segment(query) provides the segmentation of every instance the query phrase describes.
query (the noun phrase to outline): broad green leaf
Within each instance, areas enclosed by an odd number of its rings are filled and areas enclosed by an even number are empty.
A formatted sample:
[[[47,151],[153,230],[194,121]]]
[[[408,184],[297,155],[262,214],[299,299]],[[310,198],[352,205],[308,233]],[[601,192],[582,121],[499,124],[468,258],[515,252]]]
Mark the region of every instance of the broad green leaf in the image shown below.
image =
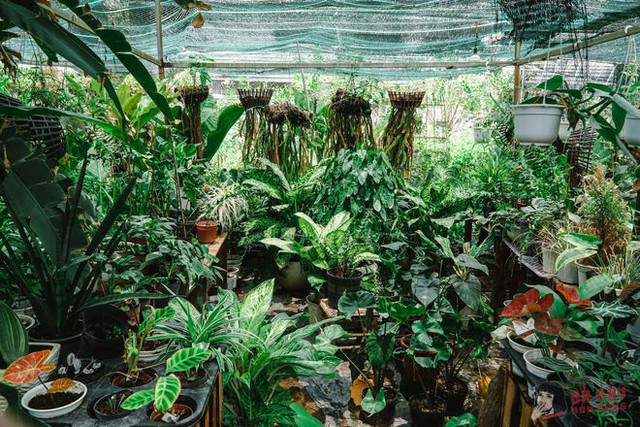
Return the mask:
[[[263,282],[259,285],[247,293],[240,305],[239,316],[239,322],[241,327],[253,333],[257,333],[259,327],[264,321],[269,311],[273,295],[274,284],[274,280],[272,279]]]
[[[148,405],[154,401],[155,395],[155,389],[148,389],[139,391],[131,395],[126,399],[122,402],[121,407],[123,409],[133,411],[141,408]]]
[[[609,318],[620,319],[630,317],[638,314],[635,309],[627,305],[623,304],[618,301],[612,302],[594,302],[590,310],[590,313],[597,316],[605,318]]]
[[[359,291],[355,292],[344,293],[338,300],[338,308],[339,312],[344,314],[349,317],[358,312],[359,309],[365,309],[374,308],[376,304],[376,299],[373,293],[366,291]]]
[[[298,218],[298,224],[300,228],[303,233],[311,242],[315,246],[319,242],[324,231],[323,228],[307,215],[301,212],[299,212],[294,215]]]
[[[297,403],[292,403],[290,406],[294,413],[294,424],[299,427],[323,427],[322,423],[310,414],[301,406]]]
[[[379,329],[374,331],[367,337],[365,345],[369,362],[374,369],[381,369],[387,365],[393,354],[395,343],[395,334],[391,333],[383,333],[382,328]]]
[[[187,371],[200,366],[211,357],[211,353],[209,350],[201,348],[196,348],[192,347],[179,350],[168,359],[166,363],[166,373],[179,372]]]
[[[477,311],[480,304],[481,294],[481,283],[477,277],[473,275],[469,275],[467,279],[463,280],[457,276],[453,277],[453,287],[457,294],[464,303],[473,310]]]
[[[613,278],[606,274],[601,274],[590,278],[580,285],[578,290],[578,294],[580,298],[585,299],[589,299],[603,291],[606,287],[610,287],[614,282]]]
[[[171,408],[179,397],[181,390],[181,383],[177,376],[171,374],[164,377],[160,377],[157,381],[155,389],[155,406],[158,411],[165,412]]]
[[[238,104],[233,104],[222,110],[218,117],[216,127],[205,135],[206,139],[206,144],[204,148],[204,158],[210,160],[216,153],[230,130],[240,118],[244,112],[244,108]]]
[[[489,273],[487,266],[481,263],[475,258],[469,255],[463,253],[463,254],[458,255],[455,261],[458,265],[469,268],[481,271],[486,275],[490,274]]]
[[[472,413],[466,413],[461,415],[450,418],[447,422],[444,427],[477,427],[477,419]]]
[[[577,248],[581,248],[588,249],[597,250],[602,243],[602,240],[595,236],[587,234],[573,233],[562,233],[557,236],[564,241],[572,245]]]
[[[597,253],[597,250],[582,248],[572,248],[566,250],[559,254],[556,260],[556,270],[560,270],[567,265],[580,260],[591,257]]]
[[[372,415],[381,412],[385,409],[386,405],[386,400],[384,394],[384,390],[380,389],[376,396],[374,397],[371,389],[367,389],[366,394],[362,401],[361,408],[370,415]]]

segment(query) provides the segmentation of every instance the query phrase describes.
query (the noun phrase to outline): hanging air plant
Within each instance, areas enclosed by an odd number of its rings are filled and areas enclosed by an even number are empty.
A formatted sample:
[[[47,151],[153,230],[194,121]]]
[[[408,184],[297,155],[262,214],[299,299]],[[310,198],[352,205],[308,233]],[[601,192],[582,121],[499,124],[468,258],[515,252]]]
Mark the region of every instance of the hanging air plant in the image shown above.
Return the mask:
[[[417,111],[421,104],[426,92],[402,92],[388,91],[392,109],[388,122],[379,138],[379,143],[385,151],[391,163],[398,169],[403,170],[404,175],[408,175],[412,160],[414,138],[420,127]]]
[[[209,88],[206,86],[188,86],[177,89],[179,97],[185,107],[182,110],[182,122],[183,128],[190,143],[194,144],[197,148],[197,158],[203,158],[204,149],[203,140],[201,116],[201,108],[200,104],[209,96]]]
[[[269,105],[264,109],[268,124],[269,134],[269,143],[266,158],[278,165],[288,179],[295,178],[307,169],[307,148],[309,143],[306,131],[311,125],[310,114],[293,103],[287,102],[282,102]]]
[[[240,101],[245,110],[245,118],[241,125],[241,134],[244,139],[244,144],[242,154],[243,162],[257,164],[258,159],[263,158],[269,158],[269,130],[267,120],[265,113],[265,107],[269,104],[274,90],[268,89],[238,89],[238,93]]]
[[[332,99],[327,111],[327,126],[328,130],[327,141],[325,145],[325,156],[336,155],[342,149],[351,149],[362,148],[366,149],[375,148],[375,141],[373,135],[373,126],[371,116],[371,106],[370,102],[361,96],[352,92],[348,92],[339,88]]]

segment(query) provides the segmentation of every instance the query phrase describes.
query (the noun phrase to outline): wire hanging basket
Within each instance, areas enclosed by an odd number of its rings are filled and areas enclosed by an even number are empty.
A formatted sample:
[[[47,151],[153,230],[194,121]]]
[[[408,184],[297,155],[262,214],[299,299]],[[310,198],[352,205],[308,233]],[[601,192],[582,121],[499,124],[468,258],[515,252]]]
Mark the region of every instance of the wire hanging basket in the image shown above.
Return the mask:
[[[424,91],[399,92],[391,90],[388,90],[388,95],[392,106],[396,108],[403,109],[416,109],[420,107],[423,101],[426,92]]]
[[[192,105],[200,103],[204,101],[209,95],[209,88],[206,86],[188,86],[186,87],[182,87],[177,89],[181,100],[188,105]]]
[[[240,102],[245,109],[258,108],[264,108],[270,103],[273,93],[272,89],[254,89],[237,89],[238,94]]]
[[[66,146],[64,130],[58,118],[38,115],[26,118],[7,117],[15,126],[18,132],[28,136],[30,142],[36,150],[41,150],[45,154],[46,158],[49,163],[55,163],[66,154]],[[0,105],[11,106],[23,106],[24,104],[19,99],[0,93]]]

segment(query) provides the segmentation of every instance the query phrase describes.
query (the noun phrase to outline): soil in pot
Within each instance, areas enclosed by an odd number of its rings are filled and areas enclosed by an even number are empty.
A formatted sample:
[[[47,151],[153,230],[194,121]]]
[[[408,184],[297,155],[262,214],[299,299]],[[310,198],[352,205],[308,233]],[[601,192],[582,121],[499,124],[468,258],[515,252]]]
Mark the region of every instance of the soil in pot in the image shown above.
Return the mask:
[[[148,406],[146,412],[150,420],[157,422],[162,422],[170,424],[176,423],[192,416],[196,409],[196,403],[192,398],[185,396],[180,396],[169,412],[166,413],[155,410],[153,403]]]
[[[427,426],[432,427],[440,427],[444,425],[444,419],[446,411],[446,402],[442,399],[437,399],[433,401],[425,394],[419,394],[409,398],[409,403],[411,416],[412,426],[417,427]]]
[[[348,272],[344,272],[337,269],[334,269],[327,272],[328,281],[327,286],[328,301],[330,306],[336,309],[338,301],[344,292],[354,292],[360,289],[360,284],[363,276],[361,272],[357,271]]]
[[[359,419],[365,423],[376,426],[386,426],[392,423],[394,419],[396,405],[397,403],[397,394],[395,390],[385,387],[384,392],[386,401],[386,405],[383,411],[369,416],[364,410],[360,409]],[[365,389],[362,393],[366,393]]]
[[[199,369],[195,372],[191,372],[188,376],[186,372],[178,372],[174,374],[179,378],[182,388],[193,388],[197,387],[205,382],[207,378],[207,372],[203,369]]]
[[[28,406],[33,409],[44,410],[59,408],[70,404],[76,401],[82,397],[82,393],[64,392],[57,392],[55,393],[49,393],[36,395],[29,401]]]
[[[127,377],[125,374],[121,373],[114,374],[111,378],[112,385],[122,388],[130,388],[142,386],[147,384],[154,380],[156,376],[156,372],[151,369],[146,369],[148,370],[138,372],[137,378],[131,377]]]
[[[97,419],[107,420],[120,418],[129,414],[131,411],[120,408],[120,404],[134,392],[127,390],[123,390],[103,397],[97,400],[93,405],[93,413]]]
[[[441,377],[438,381],[438,387],[441,391],[447,406],[446,415],[451,416],[456,416],[464,413],[464,404],[469,391],[468,386],[465,382],[458,378],[455,379],[451,387],[447,387],[444,380]]]

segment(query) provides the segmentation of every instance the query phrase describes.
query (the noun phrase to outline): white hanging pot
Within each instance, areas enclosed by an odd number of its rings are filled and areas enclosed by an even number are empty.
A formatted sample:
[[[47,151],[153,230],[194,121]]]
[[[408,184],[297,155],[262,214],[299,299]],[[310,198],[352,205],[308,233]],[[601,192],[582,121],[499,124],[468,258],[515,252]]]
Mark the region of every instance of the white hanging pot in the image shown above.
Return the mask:
[[[558,137],[560,122],[563,112],[563,106],[544,104],[521,104],[513,107],[515,128],[514,133],[515,138],[523,145],[551,145]]]
[[[634,117],[627,115],[625,121],[624,125],[620,133],[620,138],[624,141],[631,146],[640,146],[640,117]]]

